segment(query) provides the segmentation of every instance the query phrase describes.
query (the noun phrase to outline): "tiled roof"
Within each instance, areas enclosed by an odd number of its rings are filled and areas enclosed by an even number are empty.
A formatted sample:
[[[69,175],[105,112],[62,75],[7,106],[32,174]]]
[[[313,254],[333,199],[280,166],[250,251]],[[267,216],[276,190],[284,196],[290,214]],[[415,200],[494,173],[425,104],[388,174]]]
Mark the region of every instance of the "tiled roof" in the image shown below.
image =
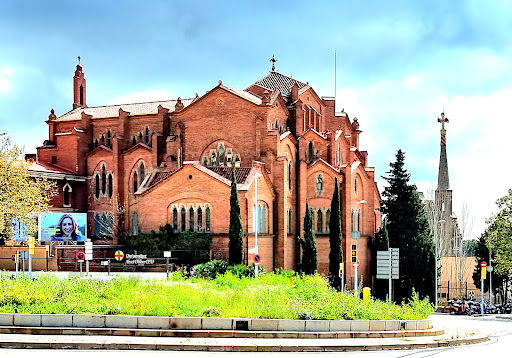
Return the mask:
[[[271,71],[265,76],[260,79],[253,84],[267,89],[273,91],[277,87],[281,93],[284,98],[290,96],[291,88],[295,82],[300,90],[308,84],[299,81],[287,76],[281,74],[277,72]]]
[[[157,172],[153,179],[151,183],[149,183],[148,187],[151,187],[166,179],[172,175],[175,171],[161,171]]]
[[[56,121],[76,120],[80,120],[83,112],[90,115],[94,118],[111,118],[119,116],[119,109],[121,108],[125,111],[130,113],[130,115],[137,115],[154,114],[158,113],[158,106],[161,105],[165,108],[167,108],[171,111],[173,111],[178,100],[168,100],[166,101],[162,101],[139,103],[115,105],[103,106],[95,107],[77,108],[57,118]],[[186,107],[195,99],[182,99],[183,106]]]
[[[238,184],[240,184],[245,182],[252,168],[250,167],[235,167],[235,178]],[[229,180],[231,180],[231,174],[232,168],[230,167],[208,167],[206,168],[225,178]]]
[[[239,96],[256,104],[260,105],[263,101],[258,97],[246,91],[222,85],[222,87],[231,92]]]
[[[31,162],[28,167],[28,171],[39,172],[57,174],[68,174],[75,175],[76,173],[70,170],[49,163],[45,163]]]

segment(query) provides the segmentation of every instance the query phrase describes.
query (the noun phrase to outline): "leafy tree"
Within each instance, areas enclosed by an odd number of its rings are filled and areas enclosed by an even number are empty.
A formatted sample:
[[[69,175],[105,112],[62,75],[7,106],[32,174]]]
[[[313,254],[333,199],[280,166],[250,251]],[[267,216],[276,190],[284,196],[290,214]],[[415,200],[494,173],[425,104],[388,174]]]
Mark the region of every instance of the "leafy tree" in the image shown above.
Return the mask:
[[[385,251],[389,249],[389,239],[385,220],[382,226],[376,234],[374,238],[369,242],[370,249],[372,253],[372,260],[371,275],[376,277],[377,271],[377,251]],[[389,284],[388,280],[376,279],[374,285],[374,290],[373,295],[381,300],[385,300],[388,293],[388,284]]]
[[[507,273],[512,271],[512,189],[510,189],[507,195],[497,200],[496,204],[498,204],[499,212],[491,217],[486,221],[488,228],[486,238],[486,243],[491,249],[496,258],[496,271],[499,273]]]
[[[33,233],[37,233],[37,219],[41,213],[47,212],[50,206],[49,203],[52,197],[57,194],[55,183],[44,178],[36,177],[30,177],[28,173],[29,162],[21,159],[22,153],[22,149],[18,146],[11,143],[10,137],[4,137],[0,143],[0,212],[2,216],[0,219],[0,234],[1,240],[9,239],[13,236],[12,223],[14,220],[26,228],[26,232]]]
[[[306,205],[306,211],[304,219],[304,239],[299,239],[302,249],[302,260],[301,258],[303,272],[307,275],[312,275],[316,273],[318,267],[317,254],[316,238],[314,233],[313,214],[311,208],[310,210],[307,203]]]
[[[337,178],[335,178],[334,192],[332,198],[330,211],[331,211],[329,226],[329,241],[330,245],[329,262],[329,279],[331,286],[337,289],[341,289],[341,278],[339,274],[339,267],[342,262],[342,249],[341,220],[340,197],[339,187]]]
[[[230,208],[229,242],[229,264],[234,265],[243,263],[243,241],[244,233],[243,229],[237,190],[237,185],[234,166],[233,165],[231,176],[231,185]],[[255,203],[256,208],[257,210],[257,203]]]
[[[383,213],[387,215],[386,219],[390,246],[400,248],[400,278],[394,281],[395,293],[395,298],[398,302],[412,297],[413,289],[422,297],[429,297],[432,302],[434,295],[434,245],[431,233],[422,203],[416,191],[416,186],[409,184],[410,175],[404,167],[405,154],[398,149],[395,162],[390,163],[390,171],[387,172],[388,176],[382,177],[389,183],[383,193],[382,207]]]
[[[493,292],[501,295],[506,302],[512,270],[512,190],[509,190],[507,195],[497,200],[497,204],[499,209],[498,213],[492,216],[486,221],[487,227],[484,233],[480,236],[475,253],[478,263],[473,274],[473,279],[477,287],[480,287],[480,263],[483,261],[489,262],[489,248],[491,253],[492,265],[495,269],[492,274],[492,285]],[[486,292],[489,286],[489,273],[483,287]]]

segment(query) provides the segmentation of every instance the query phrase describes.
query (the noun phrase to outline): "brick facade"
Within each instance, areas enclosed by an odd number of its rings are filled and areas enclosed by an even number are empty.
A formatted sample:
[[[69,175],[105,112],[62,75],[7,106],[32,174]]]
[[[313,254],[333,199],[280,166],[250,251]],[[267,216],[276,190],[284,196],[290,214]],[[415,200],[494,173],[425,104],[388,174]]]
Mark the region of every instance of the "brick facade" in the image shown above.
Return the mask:
[[[230,167],[234,163],[238,180],[239,198],[244,229],[247,234],[245,241],[246,261],[251,264],[253,257],[246,252],[254,246],[253,218],[256,175],[262,175],[258,179],[258,210],[263,216],[258,241],[263,266],[269,271],[275,268],[296,269],[300,255],[297,237],[302,235],[306,201],[315,212],[320,272],[327,273],[329,252],[328,221],[335,178],[340,182],[342,205],[342,225],[344,262],[350,262],[351,230],[359,228],[358,257],[361,262],[360,273],[369,285],[370,254],[366,243],[380,226],[379,197],[372,168],[368,167],[367,153],[358,150],[359,127],[357,119],[350,120],[346,113],[334,113],[334,98],[320,98],[310,85],[272,71],[242,91],[220,83],[205,94],[194,98],[103,107],[87,107],[85,100],[85,77],[80,64],[75,73],[73,110],[57,118],[52,112],[48,120],[49,138],[38,150],[39,161],[55,164],[87,179],[83,186],[89,225],[88,232],[95,233],[95,215],[116,212],[115,205],[120,204],[127,210],[123,228],[126,232],[155,230],[166,223],[177,224],[177,229],[191,229],[210,232],[213,236],[212,256],[226,257],[229,223]],[[348,288],[353,286],[352,264],[346,270]],[[351,221],[354,210],[359,212],[358,228]],[[112,243],[118,243],[115,234]]]

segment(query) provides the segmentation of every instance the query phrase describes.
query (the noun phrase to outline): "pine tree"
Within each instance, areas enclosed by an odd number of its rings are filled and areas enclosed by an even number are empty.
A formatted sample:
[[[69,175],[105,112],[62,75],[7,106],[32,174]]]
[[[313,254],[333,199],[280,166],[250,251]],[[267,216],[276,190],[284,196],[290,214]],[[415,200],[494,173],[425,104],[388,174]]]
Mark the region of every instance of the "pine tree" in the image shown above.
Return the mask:
[[[394,280],[395,300],[398,302],[411,297],[413,289],[422,297],[428,297],[432,302],[434,298],[434,264],[435,260],[433,239],[421,201],[416,191],[416,186],[409,184],[410,175],[404,167],[404,153],[398,149],[396,156],[396,161],[390,164],[390,170],[387,177],[382,177],[389,183],[383,192],[382,209],[383,213],[387,215],[387,225],[390,247],[400,248],[400,279]]]
[[[304,239],[301,239],[300,242],[302,249],[302,260],[301,258],[303,272],[307,275],[312,275],[316,273],[318,267],[316,239],[313,226],[313,214],[311,208],[310,210],[307,203],[306,205],[306,211],[304,219]]]
[[[339,188],[337,178],[335,178],[335,181],[333,197],[331,203],[331,213],[329,225],[329,241],[330,245],[329,262],[329,278],[331,286],[337,289],[341,289],[341,278],[339,274],[339,267],[342,260],[341,220],[340,197]]]
[[[231,176],[231,185],[230,208],[229,244],[229,264],[234,265],[243,263],[243,238],[244,234],[241,217],[237,189],[237,185],[234,166],[233,165]]]
[[[376,234],[374,238],[370,242],[370,247],[372,254],[372,260],[371,275],[376,277],[377,271],[377,251],[385,251],[389,249],[389,240],[386,223],[384,220],[382,226]],[[382,300],[385,300],[389,291],[388,287],[389,283],[389,280],[377,279],[375,280],[373,296]]]

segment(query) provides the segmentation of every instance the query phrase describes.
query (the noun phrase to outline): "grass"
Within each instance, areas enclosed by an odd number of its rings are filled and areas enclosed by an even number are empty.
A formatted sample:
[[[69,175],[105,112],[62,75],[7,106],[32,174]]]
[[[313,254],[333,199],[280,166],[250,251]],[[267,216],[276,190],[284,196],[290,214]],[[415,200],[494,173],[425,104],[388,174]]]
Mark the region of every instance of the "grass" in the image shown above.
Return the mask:
[[[145,280],[134,278],[116,278],[108,280],[77,278],[61,280],[50,275],[41,276],[32,281],[23,278],[15,280],[0,274],[0,312],[7,313],[68,314],[102,314],[164,316],[195,316],[228,317],[341,320],[372,320],[423,319],[433,313],[433,307],[427,300],[420,300],[415,297],[407,304],[399,305],[377,300],[365,302],[350,294],[339,293],[331,289],[325,279],[319,276],[299,276],[288,273],[267,273],[258,278],[240,278],[229,272],[212,280],[199,278],[185,279],[177,272],[169,280]]]

